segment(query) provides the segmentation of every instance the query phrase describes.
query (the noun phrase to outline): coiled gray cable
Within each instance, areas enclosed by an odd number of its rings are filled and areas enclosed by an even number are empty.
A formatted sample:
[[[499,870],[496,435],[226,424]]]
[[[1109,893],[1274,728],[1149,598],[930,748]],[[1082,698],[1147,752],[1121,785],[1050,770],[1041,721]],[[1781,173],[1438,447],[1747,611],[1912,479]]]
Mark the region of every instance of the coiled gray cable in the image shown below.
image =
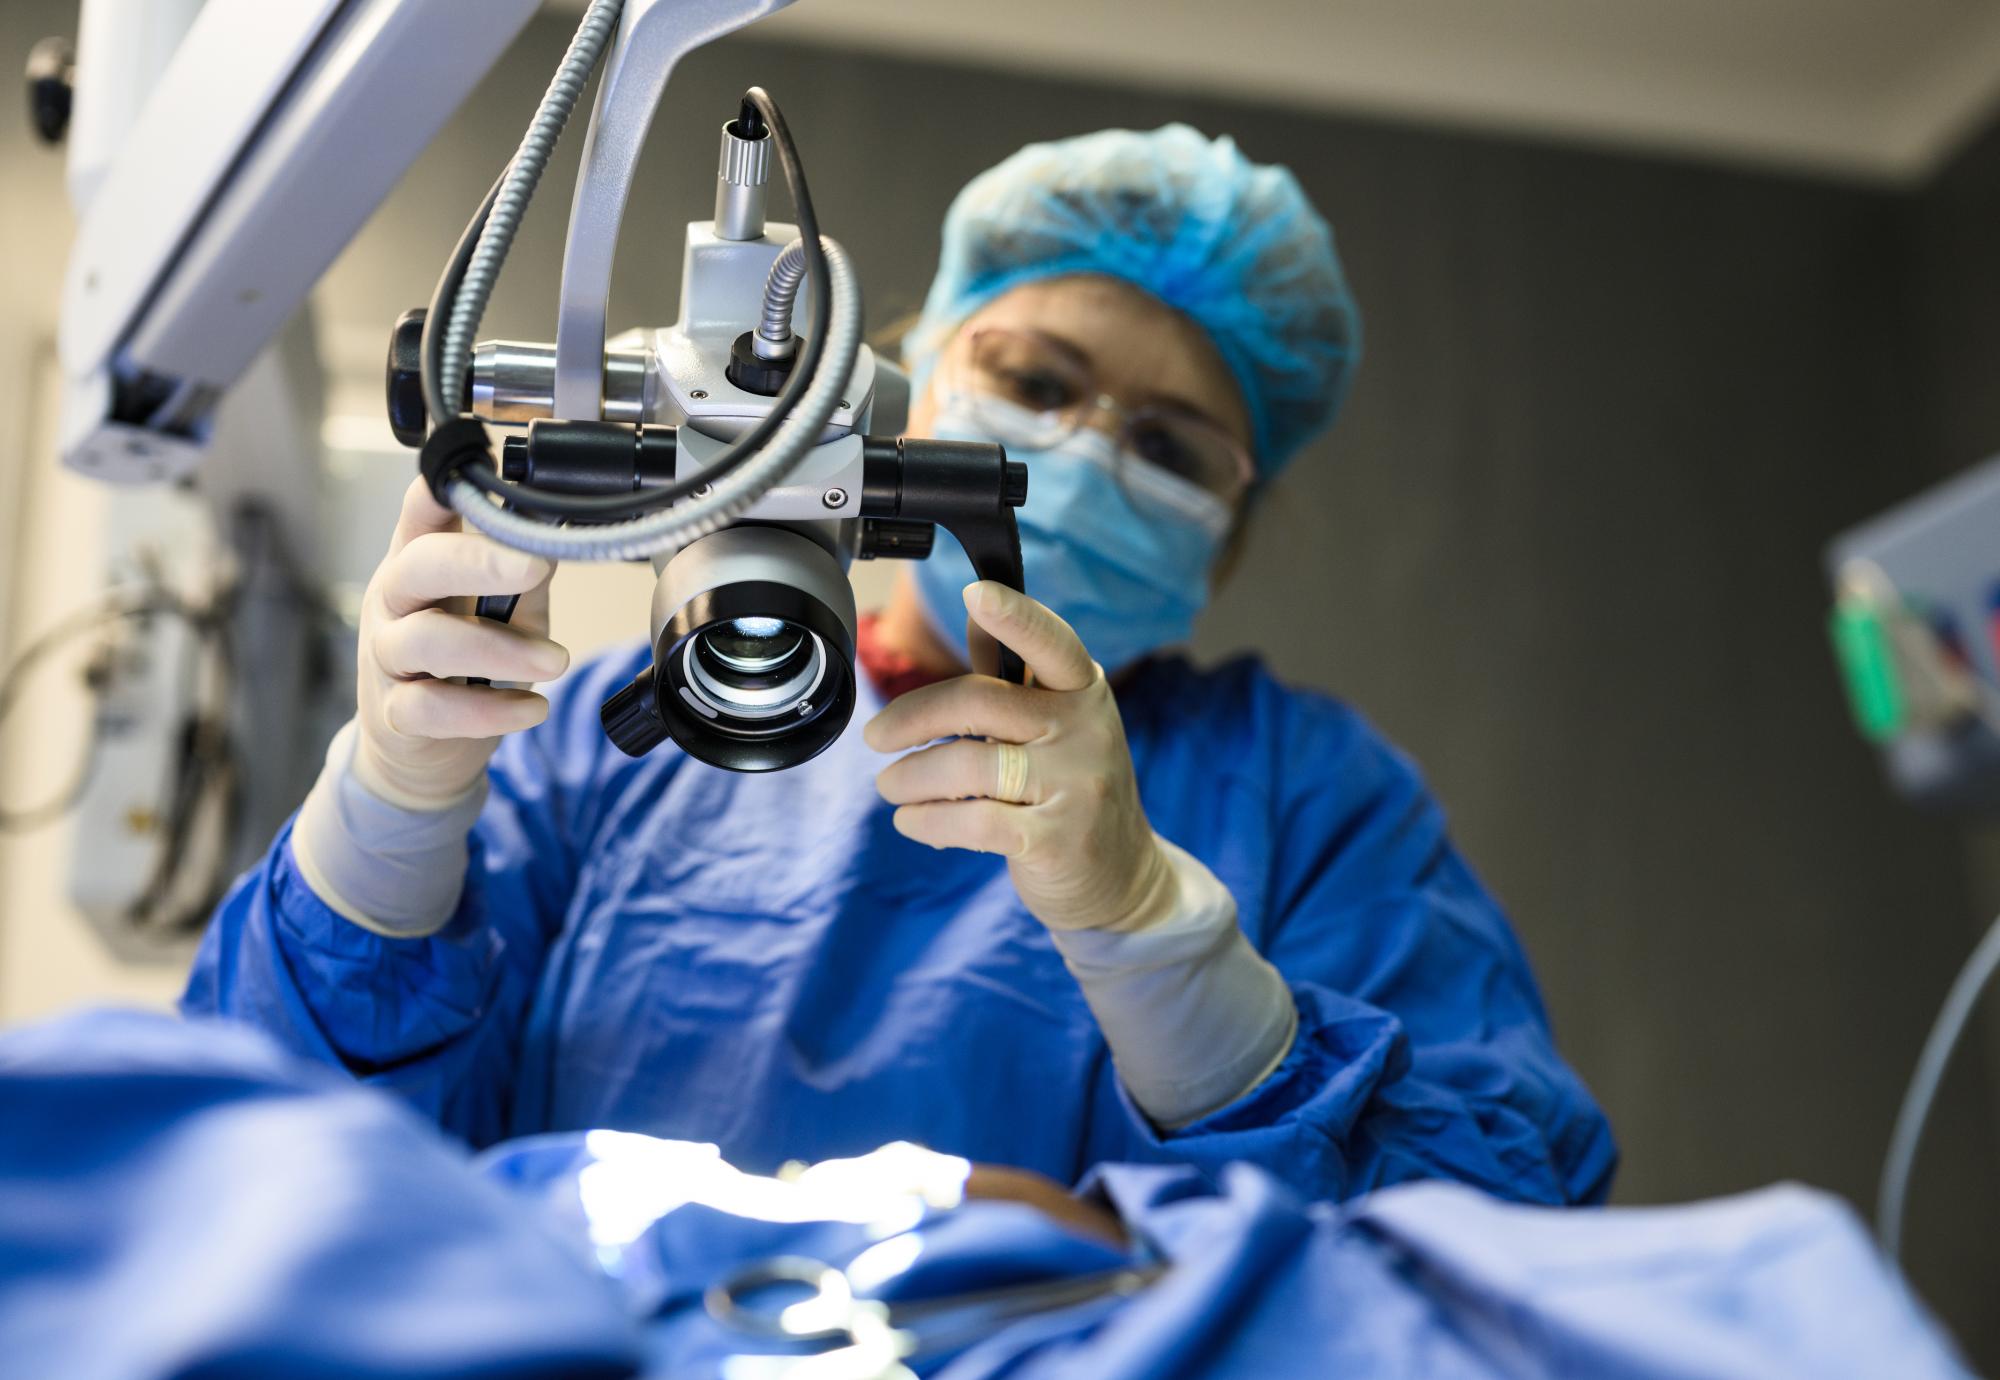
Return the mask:
[[[1929,1112],[1951,1056],[1987,984],[2000,969],[2000,917],[1995,921],[1956,977],[1923,1048],[1896,1121],[1879,1188],[1876,1227],[1880,1248],[1892,1260],[1899,1259],[1906,1199],[1914,1161]]]
[[[624,0],[592,0],[509,167],[452,307],[444,344],[440,380],[444,399],[460,399],[475,339],[496,281],[519,230],[521,220],[565,126],[617,28]]]
[[[773,263],[766,280],[760,321],[752,348],[758,357],[768,359],[786,358],[794,352],[796,344],[791,325],[795,302],[805,274],[804,239],[795,237]]]
[[[506,545],[555,560],[637,560],[671,552],[731,523],[779,481],[818,443],[847,390],[861,344],[862,306],[858,283],[843,250],[829,237],[823,236],[831,301],[822,360],[793,414],[780,425],[763,451],[717,482],[708,496],[639,517],[611,524],[559,527],[497,506],[467,480],[455,480],[447,489],[447,503],[474,527]]]

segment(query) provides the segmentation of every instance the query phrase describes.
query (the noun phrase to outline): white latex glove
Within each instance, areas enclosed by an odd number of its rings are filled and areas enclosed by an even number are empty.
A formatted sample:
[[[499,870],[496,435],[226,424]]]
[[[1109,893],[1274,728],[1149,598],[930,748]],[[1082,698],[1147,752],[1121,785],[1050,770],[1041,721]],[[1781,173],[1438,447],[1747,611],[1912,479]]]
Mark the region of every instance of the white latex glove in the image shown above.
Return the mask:
[[[1119,713],[1105,676],[1068,625],[1041,603],[996,583],[981,581],[963,592],[973,628],[1019,653],[1032,675],[1029,687],[974,674],[915,690],[894,700],[863,731],[869,746],[888,753],[951,737],[901,758],[877,776],[899,832],[925,843],[1003,854],[1023,904],[1046,926],[1105,1035],[1121,1079],[1137,1105],[1162,1129],[1184,1126],[1244,1095],[1280,1067],[1296,1039],[1298,1012],[1284,977],[1247,941],[1228,888],[1195,858],[1156,836],[1145,816]]]
[[[985,675],[966,675],[900,695],[866,726],[863,738],[875,750],[893,753],[941,738],[954,739],[902,757],[877,775],[878,790],[896,809],[894,827],[919,842],[1005,855],[1016,890],[1029,910],[1052,930],[1138,931],[1173,915],[1180,896],[1172,867],[1144,813],[1120,716],[1105,675],[1070,627],[1046,606],[995,581],[968,585],[963,595],[974,625],[1022,656],[1032,683],[1022,687]]]
[[[485,768],[502,735],[532,727],[547,718],[548,701],[536,692],[498,684],[543,682],[561,676],[570,662],[566,649],[548,638],[548,585],[555,566],[543,558],[512,550],[481,534],[462,531],[459,517],[439,504],[420,478],[409,487],[387,555],[367,587],[360,621],[353,777],[373,795],[404,810],[438,811],[460,803],[483,782]],[[523,595],[509,625],[473,616],[472,601],[477,595]],[[495,685],[473,687],[450,678],[484,677]]]

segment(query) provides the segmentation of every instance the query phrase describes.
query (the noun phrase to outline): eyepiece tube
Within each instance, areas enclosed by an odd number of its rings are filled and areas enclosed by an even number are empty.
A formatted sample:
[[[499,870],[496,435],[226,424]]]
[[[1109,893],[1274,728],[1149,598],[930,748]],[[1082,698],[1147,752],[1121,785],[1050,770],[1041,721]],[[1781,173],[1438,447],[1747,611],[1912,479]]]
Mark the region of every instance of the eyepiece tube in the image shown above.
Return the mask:
[[[771,140],[759,120],[754,131],[742,118],[723,125],[713,228],[718,238],[735,241],[754,240],[764,233],[766,218],[766,190],[769,179]]]

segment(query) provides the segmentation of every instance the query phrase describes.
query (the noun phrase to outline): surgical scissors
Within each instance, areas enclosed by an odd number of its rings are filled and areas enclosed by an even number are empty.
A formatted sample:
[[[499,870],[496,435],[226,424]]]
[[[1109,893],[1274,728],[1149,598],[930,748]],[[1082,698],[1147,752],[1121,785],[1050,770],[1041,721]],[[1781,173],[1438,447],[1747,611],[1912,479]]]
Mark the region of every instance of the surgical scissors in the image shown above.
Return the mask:
[[[741,1334],[797,1345],[825,1344],[829,1349],[800,1357],[783,1372],[796,1380],[905,1380],[914,1376],[903,1362],[958,1349],[982,1339],[1012,1321],[1101,1299],[1129,1297],[1161,1277],[1168,1267],[1160,1263],[1136,1264],[1113,1270],[900,1303],[855,1297],[849,1276],[840,1269],[806,1257],[778,1256],[747,1267],[707,1289],[704,1307],[718,1323]],[[787,1285],[804,1287],[812,1292],[769,1310],[752,1306],[754,1294]]]

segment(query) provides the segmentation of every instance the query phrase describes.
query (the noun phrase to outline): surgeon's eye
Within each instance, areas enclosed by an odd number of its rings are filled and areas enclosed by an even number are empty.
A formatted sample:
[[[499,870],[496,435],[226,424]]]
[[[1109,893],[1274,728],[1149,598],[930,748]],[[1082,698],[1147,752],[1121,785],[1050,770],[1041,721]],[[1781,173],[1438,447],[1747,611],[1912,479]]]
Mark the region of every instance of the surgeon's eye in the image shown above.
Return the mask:
[[[1078,392],[1073,382],[1054,372],[1034,369],[1009,369],[998,372],[999,391],[1008,401],[1037,412],[1056,412],[1071,406],[1078,400]]]
[[[1129,449],[1136,457],[1178,476],[1197,483],[1205,483],[1207,479],[1202,456],[1171,425],[1152,420],[1140,420],[1132,425],[1127,437]]]

